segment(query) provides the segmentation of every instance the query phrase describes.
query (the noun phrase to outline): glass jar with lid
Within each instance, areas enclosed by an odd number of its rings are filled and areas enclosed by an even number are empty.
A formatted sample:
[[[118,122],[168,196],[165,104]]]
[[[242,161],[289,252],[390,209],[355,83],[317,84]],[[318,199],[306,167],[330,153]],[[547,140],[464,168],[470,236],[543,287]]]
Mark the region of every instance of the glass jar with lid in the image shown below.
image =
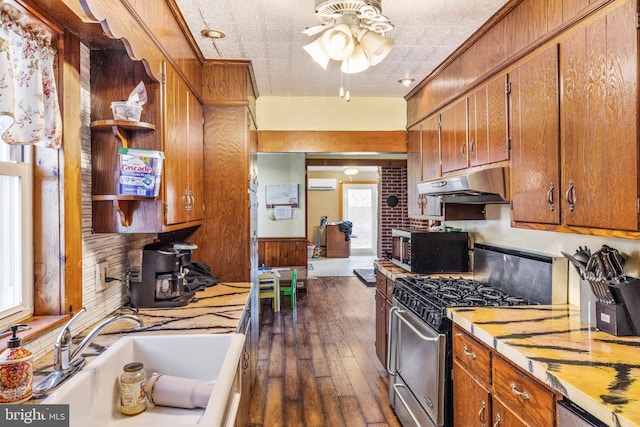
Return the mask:
[[[141,413],[146,409],[147,401],[145,393],[146,379],[146,374],[142,362],[133,362],[124,365],[123,370],[119,380],[120,386],[120,409],[122,414],[129,415],[135,415]]]

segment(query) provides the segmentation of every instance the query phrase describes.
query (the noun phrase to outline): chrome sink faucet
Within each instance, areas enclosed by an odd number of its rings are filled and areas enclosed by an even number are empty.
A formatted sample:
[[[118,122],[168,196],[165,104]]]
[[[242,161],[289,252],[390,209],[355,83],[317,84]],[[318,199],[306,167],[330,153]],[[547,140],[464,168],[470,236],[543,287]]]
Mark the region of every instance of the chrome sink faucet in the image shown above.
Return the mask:
[[[34,387],[33,392],[35,396],[41,396],[51,392],[74,374],[81,369],[85,361],[84,357],[81,356],[83,352],[103,330],[112,325],[121,321],[125,321],[133,324],[138,328],[143,326],[143,322],[137,315],[125,314],[110,317],[104,320],[91,330],[83,340],[78,344],[73,352],[71,351],[72,341],[72,334],[70,328],[87,309],[83,308],[75,315],[63,326],[62,330],[59,334],[54,345],[54,370],[42,381]]]

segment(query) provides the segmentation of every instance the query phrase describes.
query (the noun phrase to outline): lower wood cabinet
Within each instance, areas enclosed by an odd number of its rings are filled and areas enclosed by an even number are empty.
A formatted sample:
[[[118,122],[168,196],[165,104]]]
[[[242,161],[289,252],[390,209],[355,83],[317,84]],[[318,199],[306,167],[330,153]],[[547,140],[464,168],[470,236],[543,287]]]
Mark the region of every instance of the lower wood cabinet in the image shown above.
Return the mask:
[[[468,372],[459,361],[454,360],[454,372],[453,391],[454,399],[453,403],[454,407],[454,421],[456,426],[479,426],[491,424],[491,393],[489,389],[490,385],[476,379],[473,374]]]
[[[249,416],[251,400],[255,381],[257,367],[255,361],[257,360],[258,344],[256,338],[256,334],[253,333],[254,327],[252,320],[251,300],[245,309],[245,312],[239,324],[237,332],[245,335],[245,341],[240,361],[240,385],[241,395],[236,420],[235,427],[243,427],[249,425]]]
[[[393,281],[389,279],[381,273],[376,270],[376,291],[375,295],[376,313],[376,329],[375,340],[376,354],[383,365],[386,366],[387,360],[388,321],[389,312],[391,308]]]
[[[454,325],[453,334],[453,367],[454,425],[460,427],[483,426],[519,427],[556,426],[556,416],[555,409],[556,395],[554,391],[474,338],[458,326]]]

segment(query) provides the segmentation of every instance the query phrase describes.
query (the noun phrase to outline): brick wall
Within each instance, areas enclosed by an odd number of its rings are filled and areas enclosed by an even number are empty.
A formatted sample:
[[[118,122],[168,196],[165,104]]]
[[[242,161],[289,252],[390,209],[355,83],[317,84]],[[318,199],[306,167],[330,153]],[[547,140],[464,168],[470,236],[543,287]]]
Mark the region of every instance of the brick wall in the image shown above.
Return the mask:
[[[407,198],[407,171],[406,167],[381,167],[380,192],[380,211],[379,256],[384,257],[391,252],[391,230],[394,228],[410,228],[410,221],[408,217]],[[394,207],[386,205],[388,196],[396,196],[398,200],[398,204]]]

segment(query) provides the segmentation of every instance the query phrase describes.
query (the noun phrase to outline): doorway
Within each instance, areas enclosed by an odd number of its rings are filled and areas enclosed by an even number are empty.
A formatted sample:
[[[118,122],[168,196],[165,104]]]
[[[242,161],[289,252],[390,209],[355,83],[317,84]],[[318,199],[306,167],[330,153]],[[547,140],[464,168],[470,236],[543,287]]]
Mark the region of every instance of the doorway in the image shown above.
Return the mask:
[[[343,183],[341,199],[342,205],[342,220],[349,221],[352,223],[351,255],[372,256],[377,256],[378,236],[378,187],[377,183]]]

